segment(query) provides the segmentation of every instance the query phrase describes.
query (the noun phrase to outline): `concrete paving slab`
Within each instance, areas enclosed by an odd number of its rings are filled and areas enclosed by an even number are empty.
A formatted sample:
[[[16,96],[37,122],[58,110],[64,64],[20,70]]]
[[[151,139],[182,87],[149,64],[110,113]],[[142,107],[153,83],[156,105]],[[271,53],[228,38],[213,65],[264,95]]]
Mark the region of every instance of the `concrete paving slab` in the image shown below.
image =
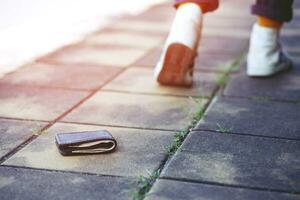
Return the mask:
[[[125,93],[110,92],[100,91],[90,99],[84,103],[78,108],[61,120],[67,122],[86,123],[102,125],[119,126],[145,128],[153,129],[176,130],[181,130],[187,127],[191,123],[192,116],[199,104],[190,98],[182,97],[156,96],[148,95]],[[202,102],[204,105],[207,100],[203,99]]]
[[[146,67],[155,68],[155,67],[157,64],[160,58],[162,52],[162,48],[160,47],[158,48],[148,52],[147,54],[135,62],[133,66],[137,66]]]
[[[28,121],[24,121],[5,119],[1,119],[0,117],[0,158],[11,151],[19,145],[26,141],[28,139],[34,134],[38,134],[41,129],[47,124],[45,123]]]
[[[217,131],[221,128],[225,131],[235,133],[256,135],[263,136],[296,139],[300,139],[299,128],[300,130],[300,123],[298,123],[300,115],[300,104],[295,104],[279,102],[270,102],[263,99],[252,100],[227,98],[219,98],[219,100],[215,100],[214,103],[209,106],[207,112],[197,125],[196,130],[210,130]]]
[[[252,78],[247,76],[245,72],[238,75],[232,77],[225,90],[224,93],[227,96],[241,97],[252,98],[257,98],[277,100],[284,101],[291,101],[300,102],[300,72],[296,72],[296,70],[291,71],[269,78]]]
[[[108,66],[119,67],[126,67],[136,61],[140,58],[145,54],[145,50],[130,47],[120,46],[105,46],[101,47],[85,46],[79,44],[74,46],[66,47],[42,58],[38,59],[38,62],[65,64],[82,65]]]
[[[93,90],[102,86],[120,72],[121,68],[105,67],[99,67],[84,65],[86,66],[70,65],[53,65],[37,63],[22,68],[13,73],[9,74],[0,80],[0,84],[20,85],[24,86],[39,87],[54,87],[70,89],[76,89]]]
[[[242,2],[237,1],[233,0],[235,1],[227,1],[221,2],[219,7],[217,11],[211,14],[210,16],[214,16],[222,18],[228,18],[226,17],[233,18],[243,18],[246,20],[250,20],[254,18],[250,13],[250,7],[253,3],[254,2],[250,0],[246,0]]]
[[[231,64],[233,60],[234,60],[240,56],[240,54],[234,54],[229,52],[224,54],[219,52],[222,50],[218,50],[214,47],[210,47],[210,45],[203,47],[203,51],[200,46],[198,55],[195,61],[195,71],[216,72],[227,72],[229,69],[229,64]],[[154,68],[159,60],[162,51],[160,47],[151,51],[148,53],[143,57],[135,62],[133,66],[149,67]],[[238,53],[242,53],[241,49]],[[214,53],[206,53],[210,51]]]
[[[214,26],[216,27],[208,26],[206,27],[204,27],[202,31],[202,35],[205,37],[209,36],[214,37],[233,37],[239,40],[241,39],[244,40],[249,40],[249,38],[251,33],[252,32],[246,29],[239,28],[239,29],[237,32],[235,28],[229,29],[225,29],[222,27]]]
[[[92,126],[69,124],[57,124],[51,128],[44,134],[39,137],[20,151],[5,162],[4,165],[22,166],[26,167],[53,170],[60,170],[76,172],[82,172],[106,175],[128,176],[133,177],[141,175],[147,176],[149,171],[154,171],[160,164],[165,157],[164,148],[165,146],[170,144],[174,132],[142,130],[106,127]],[[95,130],[104,130],[102,129],[108,130],[116,138],[118,145],[117,149],[114,153],[91,155],[65,157],[60,154],[55,144],[54,136],[58,133],[67,132],[73,132]]]
[[[255,21],[255,19],[254,17],[251,21],[248,16],[246,20],[245,21],[244,17],[235,18],[233,17],[217,17],[213,14],[211,15],[206,15],[203,21],[203,27],[218,27],[226,29],[240,29],[247,30],[250,32]],[[247,15],[247,13],[244,14]]]
[[[118,91],[138,93],[156,94],[167,95],[193,96],[204,97],[210,97],[215,92],[218,87],[217,81],[221,74],[209,73],[202,73],[198,72],[194,73],[194,82],[193,87],[189,88],[171,87],[161,85],[154,80],[153,75],[153,70],[148,68],[135,67],[128,69],[122,74],[105,86],[103,89]]]
[[[295,26],[291,26],[294,28],[283,28],[283,30],[281,36],[281,40],[283,48],[284,49],[288,51],[291,51],[299,53],[300,51],[299,43],[298,42],[300,39],[300,32],[298,26],[296,29]],[[300,21],[300,20],[298,20],[298,24]]]
[[[122,30],[141,31],[148,32],[159,33],[166,36],[168,33],[171,26],[171,23],[169,22],[163,22],[163,24],[160,20],[159,22],[155,21],[137,20],[127,19],[121,19],[112,25],[111,24],[111,28],[116,28],[114,29]],[[152,17],[154,17],[152,13]]]
[[[195,69],[198,70],[212,72],[228,72],[230,69],[231,65],[236,59],[240,57],[240,55],[235,55],[235,56],[228,54],[219,54],[201,53],[203,54],[199,54],[195,61]]]
[[[143,12],[136,14],[122,16],[121,19],[138,20],[154,22],[165,23],[171,21],[169,20],[173,20],[176,10],[173,6],[173,2],[171,1],[167,2],[165,2],[162,4],[156,5],[150,8]]]
[[[229,58],[235,58],[239,56],[243,52],[247,50],[248,44],[248,39],[241,39],[233,37],[227,36],[228,37],[223,36],[217,37],[206,35],[207,36],[202,36],[199,46],[198,51],[198,55],[200,59],[203,53],[204,54],[216,54],[218,55],[223,54],[229,56]]]
[[[181,199],[190,200],[196,200],[194,199],[203,200],[242,200],[254,200],[252,199],[261,200],[295,200],[299,199],[299,195],[291,194],[287,194],[275,192],[254,190],[245,189],[240,188],[226,187],[214,185],[210,185],[198,183],[194,183],[178,181],[159,179],[155,184],[151,190],[148,194],[146,200],[154,200],[158,199],[163,200],[183,200]]]
[[[300,193],[300,184],[299,180],[300,176],[300,141],[258,137],[237,135],[224,134],[213,132],[193,132],[188,137],[182,146],[182,150],[176,154],[162,173],[162,177],[169,177],[173,178],[213,183],[224,184],[264,189],[269,189],[294,193]]]
[[[162,36],[154,35],[145,35],[147,34],[142,35],[134,32],[108,31],[104,32],[102,32],[91,35],[84,40],[83,42],[87,45],[107,45],[126,46],[144,49],[148,50],[157,46],[161,44],[163,39],[163,37]]]
[[[68,199],[84,199],[95,200],[100,198],[103,199],[129,199],[130,185],[133,181],[132,179],[115,177],[97,176],[59,172],[55,172],[18,168],[0,167],[0,191],[2,200],[14,200],[18,199],[31,200],[42,200],[55,199],[59,200]]]
[[[16,86],[6,85],[2,84],[0,87],[0,103],[1,107],[0,112],[0,117],[16,118],[38,120],[52,121],[71,108],[88,94],[87,92],[79,91],[73,91],[61,89],[49,89],[28,88]]]

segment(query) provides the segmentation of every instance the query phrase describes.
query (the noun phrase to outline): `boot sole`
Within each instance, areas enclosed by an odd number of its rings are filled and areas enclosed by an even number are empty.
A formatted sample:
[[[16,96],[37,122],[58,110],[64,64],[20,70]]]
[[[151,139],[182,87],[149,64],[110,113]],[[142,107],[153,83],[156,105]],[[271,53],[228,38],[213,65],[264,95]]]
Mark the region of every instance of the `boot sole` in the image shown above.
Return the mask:
[[[174,44],[169,45],[168,49],[167,49],[165,57],[162,68],[157,78],[157,80],[160,84],[165,85],[173,86],[190,87],[192,86],[193,66],[193,62],[195,57],[195,54],[193,50],[186,46],[182,44],[176,43],[172,43]],[[186,80],[187,76],[191,76],[191,80]]]

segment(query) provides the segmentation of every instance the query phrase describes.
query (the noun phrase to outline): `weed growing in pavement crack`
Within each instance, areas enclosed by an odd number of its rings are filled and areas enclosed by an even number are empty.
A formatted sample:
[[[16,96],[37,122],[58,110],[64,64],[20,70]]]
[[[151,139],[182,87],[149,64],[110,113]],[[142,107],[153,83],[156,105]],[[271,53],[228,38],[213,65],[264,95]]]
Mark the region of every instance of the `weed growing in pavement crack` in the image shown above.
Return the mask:
[[[179,148],[186,137],[190,131],[198,122],[202,117],[204,113],[204,107],[202,101],[202,99],[199,99],[191,98],[196,105],[195,104],[195,109],[196,109],[192,115],[191,113],[191,123],[187,128],[176,133],[170,145],[166,146],[165,148],[166,152],[168,155],[169,156],[173,155]]]
[[[146,195],[149,191],[156,180],[160,175],[161,171],[159,170],[157,170],[153,172],[154,173],[148,172],[148,177],[143,176],[139,176],[137,180],[134,184],[135,186],[135,190],[133,191],[131,191],[130,196],[131,196],[133,200],[140,200],[144,199]]]
[[[191,114],[191,122],[189,126],[187,128],[176,133],[170,145],[166,146],[165,149],[168,156],[170,156],[174,154],[178,149],[181,145],[184,140],[190,131],[198,122],[202,117],[204,113],[204,107],[202,101],[202,99],[190,98],[193,102],[195,104],[194,109],[195,107],[195,111]]]
[[[218,123],[217,124],[217,130],[215,131],[222,133],[227,133],[231,131],[232,131],[232,126],[231,128],[227,128],[223,126]]]
[[[228,74],[221,74],[218,79],[217,82],[217,83],[220,87],[224,87],[227,83],[229,81],[229,77]]]
[[[252,100],[261,101],[269,101],[271,98],[263,96],[254,96],[256,97],[251,97]]]
[[[166,161],[162,164],[160,168],[152,173],[149,173],[149,177],[139,176],[137,180],[135,185],[135,189],[131,193],[131,197],[135,200],[141,200],[145,198],[147,194],[150,190],[155,182],[159,177],[162,169],[165,163],[178,150],[185,139],[189,133],[196,125],[203,116],[204,115],[205,107],[203,106],[202,99],[190,98],[196,106],[191,106],[194,107],[193,114],[189,112],[191,118],[191,122],[189,126],[182,130],[176,133],[170,145],[166,146],[165,149],[167,154]],[[239,68],[240,63],[244,56],[244,54],[242,54],[234,61],[230,63],[229,70],[219,78],[218,82],[220,86],[223,86],[227,83],[229,74],[230,74],[231,70]],[[219,130],[226,132],[232,129],[227,129],[219,125]]]
[[[229,76],[230,73],[239,69],[242,61],[244,59],[245,55],[245,53],[242,53],[242,54],[238,56],[238,58],[232,61],[227,63],[226,66],[227,70],[223,73],[220,76],[217,81],[217,83],[220,87],[224,87],[228,82],[230,77]]]
[[[166,146],[165,149],[166,152],[169,156],[174,154],[180,146],[183,141],[187,135],[189,131],[187,130],[183,131],[181,131],[176,133],[170,145]]]
[[[32,135],[37,136],[41,135],[46,133],[47,132],[42,130],[42,125],[40,124],[36,124],[38,125],[30,130],[32,134]]]
[[[191,98],[192,99],[194,103],[196,103],[194,114],[191,115],[192,120],[190,125],[185,129],[176,133],[170,145],[166,146],[165,149],[168,156],[169,157],[171,157],[178,149],[190,131],[198,122],[202,117],[204,113],[204,106],[202,105],[202,101],[201,99],[197,99]],[[131,192],[131,196],[133,200],[140,200],[144,199],[146,195],[151,188],[155,181],[160,175],[160,170],[161,169],[157,170],[152,173],[147,173],[150,175],[147,177],[143,176],[139,176],[135,184],[135,190]]]

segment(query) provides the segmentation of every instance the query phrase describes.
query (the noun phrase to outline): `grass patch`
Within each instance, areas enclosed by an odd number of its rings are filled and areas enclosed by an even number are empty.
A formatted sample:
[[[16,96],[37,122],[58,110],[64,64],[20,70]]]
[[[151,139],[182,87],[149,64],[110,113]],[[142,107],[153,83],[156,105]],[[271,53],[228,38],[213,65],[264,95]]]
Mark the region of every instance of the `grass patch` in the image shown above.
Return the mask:
[[[221,74],[218,79],[217,82],[218,85],[222,87],[223,87],[228,83],[229,79],[229,75],[227,74]]]
[[[174,154],[178,149],[181,145],[184,140],[188,134],[190,132],[187,130],[183,131],[180,131],[176,133],[170,145],[166,146],[165,149],[166,153],[170,156]]]
[[[252,100],[261,101],[267,101],[271,100],[271,98],[262,96],[254,96],[256,97],[251,97]]]
[[[202,117],[204,113],[204,107],[201,99],[190,98],[195,105],[193,106],[195,110],[191,116],[191,124],[185,129],[176,133],[170,145],[166,146],[165,148],[166,154],[167,152],[168,157],[172,156],[179,148],[186,137],[190,131],[198,122]],[[135,185],[135,190],[130,193],[130,197],[131,196],[133,200],[140,200],[144,199],[146,195],[149,191],[157,178],[159,178],[161,171],[159,170],[161,169],[157,170],[152,173],[147,173],[150,175],[147,177],[143,176],[139,176],[136,181],[134,185]]]
[[[32,134],[32,135],[37,136],[41,135],[46,133],[47,132],[42,130],[43,126],[41,124],[37,124],[36,127],[35,127],[30,130]]]
[[[217,83],[220,87],[224,87],[228,82],[230,78],[229,77],[229,76],[231,72],[239,70],[241,63],[245,56],[244,52],[243,54],[242,54],[236,59],[226,64],[226,67],[228,70],[220,75],[217,81]]]
[[[231,132],[233,128],[231,127],[232,128],[227,128],[223,126],[218,123],[217,124],[217,130],[215,131],[222,133],[226,133]]]
[[[198,122],[202,117],[204,113],[204,108],[203,104],[202,99],[190,98],[194,105],[195,110],[194,112],[190,114],[191,118],[191,122],[189,126],[183,130],[180,131],[176,133],[170,145],[166,146],[165,149],[166,152],[168,156],[170,156],[174,154],[179,148],[186,137],[190,131]]]
[[[165,159],[167,160],[178,150],[185,139],[189,133],[196,125],[204,115],[205,108],[203,105],[203,99],[193,98],[189,98],[192,100],[193,106],[191,106],[193,109],[191,113],[191,108],[187,110],[185,106],[183,109],[187,111],[191,119],[190,125],[184,129],[176,133],[170,145],[165,147],[166,154],[169,156]],[[160,176],[161,168],[151,173],[150,172],[148,177],[143,176],[139,176],[135,184],[135,189],[130,194],[133,200],[140,200],[144,199],[152,187],[156,180]],[[234,61],[228,64],[229,65],[229,69],[226,73],[222,74],[218,80],[218,84],[221,86],[225,86],[229,79],[229,75],[232,70],[238,69],[243,58],[245,54],[242,54]],[[227,129],[223,127],[218,124],[218,131],[223,133],[231,131],[231,128]]]
[[[185,129],[176,133],[170,145],[166,146],[165,150],[168,156],[168,158],[174,154],[179,148],[186,137],[190,131],[198,122],[202,117],[204,113],[204,108],[203,104],[202,99],[190,98],[192,103],[194,104],[193,109],[194,107],[194,113],[190,113],[191,121],[190,125]],[[136,181],[134,185],[134,190],[130,192],[130,195],[133,200],[140,200],[144,199],[156,180],[160,176],[161,170],[159,169],[152,173],[148,172],[148,177],[143,176],[139,176]]]
[[[133,200],[140,200],[144,199],[146,195],[149,191],[157,178],[159,177],[161,172],[160,170],[157,170],[153,172],[152,173],[148,172],[148,177],[143,176],[139,176],[137,180],[134,184],[135,186],[135,190],[130,193],[130,197],[131,196]]]

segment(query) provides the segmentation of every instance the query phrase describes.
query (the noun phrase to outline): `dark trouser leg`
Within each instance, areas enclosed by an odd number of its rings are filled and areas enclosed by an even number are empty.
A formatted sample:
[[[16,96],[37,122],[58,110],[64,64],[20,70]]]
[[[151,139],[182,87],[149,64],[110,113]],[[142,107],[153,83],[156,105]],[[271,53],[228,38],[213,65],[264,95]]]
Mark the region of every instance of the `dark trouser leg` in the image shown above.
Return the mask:
[[[219,0],[175,0],[175,6],[176,8],[179,4],[191,2],[189,3],[195,3],[201,5],[202,11],[204,13],[213,11],[217,9],[219,4]]]
[[[270,19],[282,22],[288,22],[292,19],[293,15],[292,4],[293,6],[293,0],[256,0],[256,4],[252,6],[252,14],[263,16]]]

